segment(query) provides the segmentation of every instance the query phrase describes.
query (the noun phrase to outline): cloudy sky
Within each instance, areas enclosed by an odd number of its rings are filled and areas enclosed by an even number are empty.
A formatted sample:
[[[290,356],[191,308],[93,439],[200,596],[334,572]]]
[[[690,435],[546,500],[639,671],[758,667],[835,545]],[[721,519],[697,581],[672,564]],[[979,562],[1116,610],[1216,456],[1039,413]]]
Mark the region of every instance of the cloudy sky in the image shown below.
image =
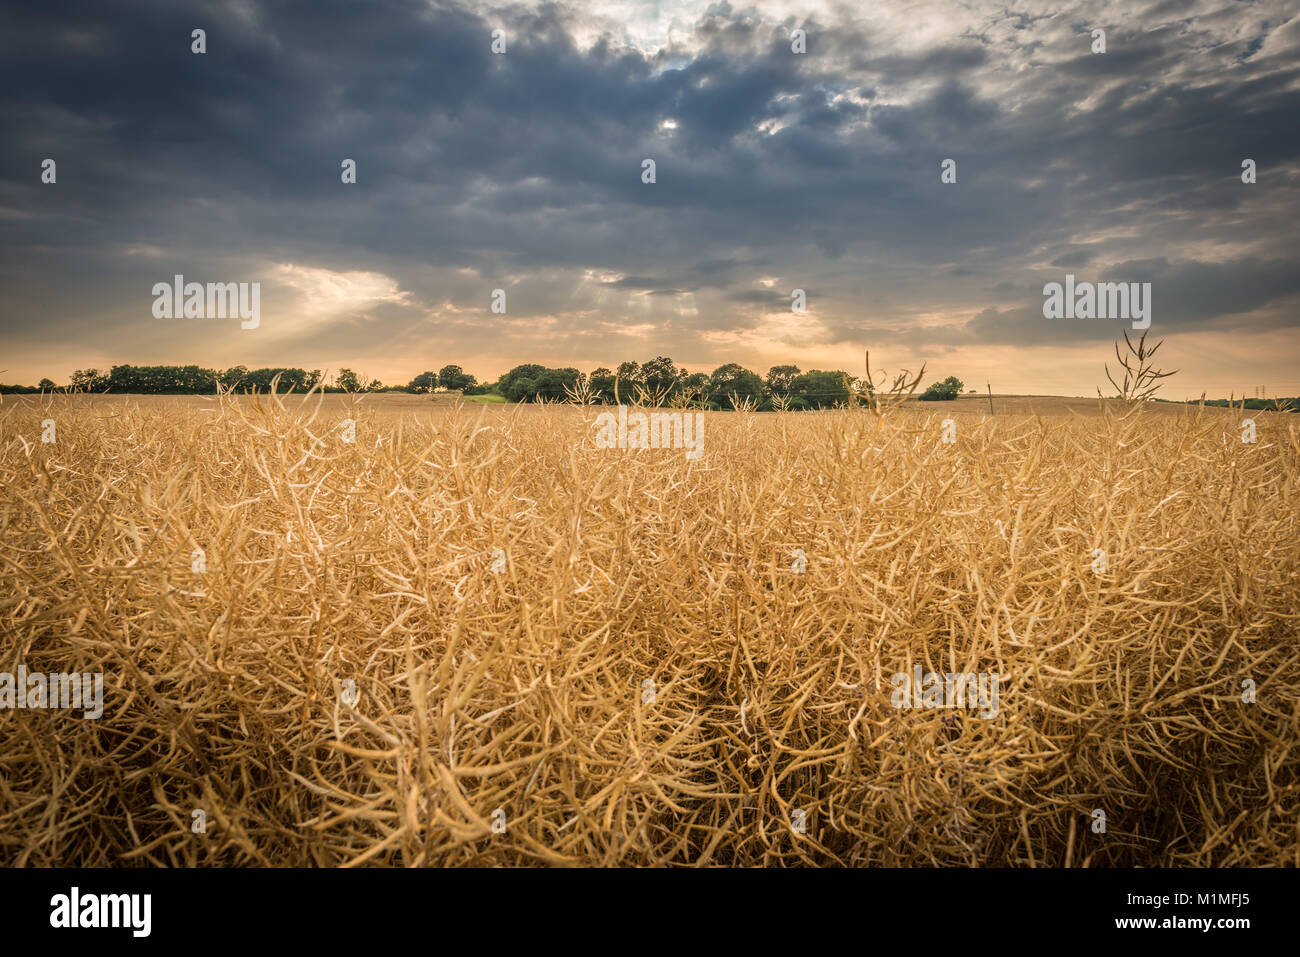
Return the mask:
[[[1152,335],[1167,338],[1161,356],[1183,371],[1165,386],[1169,398],[1268,388],[1271,395],[1300,395],[1300,5],[1293,0],[1066,2],[695,2],[683,0],[521,4],[219,0],[192,2],[45,2],[7,9],[0,37],[0,381],[29,383],[115,363],[348,367],[393,383],[452,362],[486,380],[523,361],[591,368],[666,354],[695,372],[735,360],[762,373],[774,363],[861,372],[864,348],[885,369],[920,366],[1002,392],[1094,395],[1122,321],[1043,318],[1043,284],[1075,279],[1152,283]],[[242,331],[237,320],[154,318],[152,286],[179,273],[189,281],[262,283],[261,326]],[[342,160],[356,160],[357,183],[341,183]],[[507,314],[490,312],[495,288],[506,290]],[[941,162],[955,159],[957,183],[941,183]],[[193,29],[206,30],[206,54],[191,53]],[[791,312],[793,289],[806,290],[807,313]],[[55,159],[57,182],[41,183],[43,159]],[[806,31],[806,53],[792,53],[792,30]],[[1242,184],[1245,158],[1257,163],[1257,183]],[[656,161],[656,183],[641,182],[645,158]],[[1092,53],[1094,29],[1105,29],[1106,53]],[[506,53],[492,53],[492,31],[504,30]]]

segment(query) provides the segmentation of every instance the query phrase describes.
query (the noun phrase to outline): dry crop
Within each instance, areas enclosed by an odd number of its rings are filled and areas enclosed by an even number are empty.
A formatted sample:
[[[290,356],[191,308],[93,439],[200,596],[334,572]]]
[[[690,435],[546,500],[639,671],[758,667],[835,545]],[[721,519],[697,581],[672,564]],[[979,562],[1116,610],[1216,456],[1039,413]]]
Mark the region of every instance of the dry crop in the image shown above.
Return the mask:
[[[1104,406],[1094,418],[956,415],[954,443],[925,410],[707,414],[702,459],[674,450],[600,450],[592,443],[592,409],[558,407],[385,413],[380,403],[316,408],[315,399],[116,400],[83,396],[6,400],[0,410],[0,671],[104,672],[103,718],[56,710],[0,711],[0,862],[13,865],[1295,865],[1300,863],[1299,432],[1290,417],[1256,412],[1258,441],[1242,442],[1239,413],[1193,407],[1177,415]],[[963,708],[894,708],[890,676],[914,668],[1000,675],[1000,710],[990,719]],[[54,443],[40,441],[45,419],[58,425]]]

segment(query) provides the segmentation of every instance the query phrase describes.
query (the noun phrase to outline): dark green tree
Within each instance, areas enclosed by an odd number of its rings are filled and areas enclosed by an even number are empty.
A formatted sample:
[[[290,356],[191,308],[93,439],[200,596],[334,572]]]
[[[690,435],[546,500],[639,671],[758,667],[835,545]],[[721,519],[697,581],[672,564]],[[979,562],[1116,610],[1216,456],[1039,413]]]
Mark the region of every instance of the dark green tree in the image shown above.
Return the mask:
[[[407,385],[407,391],[416,394],[424,394],[432,392],[438,385],[439,381],[439,377],[437,373],[430,371],[426,371],[414,377]]]
[[[591,372],[589,376],[589,386],[592,393],[601,404],[612,404],[614,400],[614,372],[604,367],[599,367]]]
[[[620,363],[616,371],[621,382],[643,384],[639,363],[628,361]]]
[[[697,372],[684,375],[679,384],[679,391],[690,397],[692,401],[705,399],[707,395],[709,386],[709,376],[705,373]]]
[[[454,391],[461,390],[476,384],[476,378],[466,373],[457,365],[446,365],[438,372],[438,382],[443,388]]]
[[[511,402],[531,401],[536,393],[536,379],[546,371],[545,367],[535,364],[524,364],[515,367],[508,372],[502,375],[498,381],[498,391]]]
[[[547,369],[536,380],[536,397],[546,399],[550,401],[563,401],[566,397],[566,388],[574,388],[581,379],[581,373],[576,368],[564,368],[562,369]]]
[[[794,377],[791,381],[790,396],[801,401],[791,406],[797,408],[829,408],[841,403],[847,403],[849,398],[849,389],[846,383],[847,376],[844,372],[834,371],[813,370]]]
[[[795,377],[801,374],[798,367],[793,365],[783,365],[770,367],[765,383],[770,393],[786,395],[791,393],[792,383]]]
[[[918,398],[923,401],[948,401],[956,399],[960,394],[964,384],[961,380],[954,376],[950,376],[940,382],[934,383],[923,392]]]
[[[108,387],[108,376],[97,369],[92,368],[84,370],[75,370],[71,377],[70,384],[74,390],[84,392],[101,392]]]
[[[747,400],[757,407],[765,401],[764,382],[758,375],[736,363],[729,363],[718,368],[709,376],[708,400],[712,406],[723,409],[733,408],[733,396],[742,401]]]
[[[669,395],[674,391],[683,375],[682,371],[677,368],[669,357],[659,356],[647,362],[640,367],[640,377],[644,388],[653,394]]]

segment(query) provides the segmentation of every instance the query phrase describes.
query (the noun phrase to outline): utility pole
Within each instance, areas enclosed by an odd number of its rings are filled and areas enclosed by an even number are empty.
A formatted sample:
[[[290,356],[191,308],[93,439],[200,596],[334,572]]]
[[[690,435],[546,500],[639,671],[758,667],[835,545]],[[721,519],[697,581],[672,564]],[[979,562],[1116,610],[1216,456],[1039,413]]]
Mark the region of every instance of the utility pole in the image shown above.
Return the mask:
[[[986,385],[988,389],[988,394],[990,409],[990,415],[994,414],[993,401],[991,390],[991,383],[986,379]]]

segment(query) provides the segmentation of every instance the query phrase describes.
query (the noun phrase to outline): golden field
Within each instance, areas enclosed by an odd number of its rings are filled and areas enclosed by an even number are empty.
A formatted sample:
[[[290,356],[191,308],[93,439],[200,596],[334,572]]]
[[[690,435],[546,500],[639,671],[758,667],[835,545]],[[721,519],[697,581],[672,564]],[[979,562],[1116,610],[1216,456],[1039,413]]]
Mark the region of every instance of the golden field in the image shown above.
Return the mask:
[[[912,402],[880,418],[863,409],[805,413],[707,413],[700,460],[676,450],[597,449],[590,407],[462,407],[411,397],[254,398],[5,397],[0,414],[0,671],[104,672],[104,714],[97,721],[63,710],[0,710],[0,862],[10,865],[937,865],[1300,865],[1300,426],[1286,414],[1091,401],[1086,417],[963,399],[937,411]],[[891,676],[922,669],[1000,675],[998,714],[893,706]],[[1241,441],[1244,416],[1258,422],[1257,442]],[[953,416],[956,441],[942,442],[942,418]]]

